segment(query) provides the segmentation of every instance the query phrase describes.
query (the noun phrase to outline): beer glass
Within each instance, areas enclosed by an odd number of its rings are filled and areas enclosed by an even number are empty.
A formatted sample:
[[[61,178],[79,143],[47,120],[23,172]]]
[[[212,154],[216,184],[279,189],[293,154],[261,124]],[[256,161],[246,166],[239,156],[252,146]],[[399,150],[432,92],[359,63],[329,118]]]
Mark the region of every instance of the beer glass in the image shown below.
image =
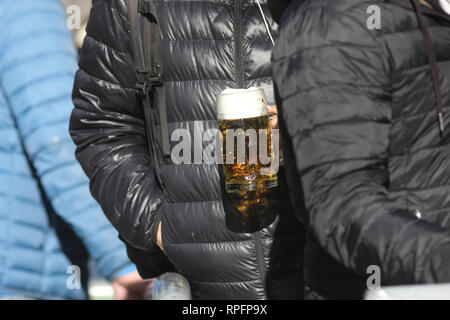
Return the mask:
[[[275,187],[278,183],[277,177],[278,163],[274,166],[274,162],[278,161],[277,154],[278,143],[275,147],[272,140],[268,114],[266,97],[263,88],[252,88],[248,89],[227,89],[217,96],[216,102],[221,141],[223,160],[223,165],[226,189],[228,193],[259,190]]]

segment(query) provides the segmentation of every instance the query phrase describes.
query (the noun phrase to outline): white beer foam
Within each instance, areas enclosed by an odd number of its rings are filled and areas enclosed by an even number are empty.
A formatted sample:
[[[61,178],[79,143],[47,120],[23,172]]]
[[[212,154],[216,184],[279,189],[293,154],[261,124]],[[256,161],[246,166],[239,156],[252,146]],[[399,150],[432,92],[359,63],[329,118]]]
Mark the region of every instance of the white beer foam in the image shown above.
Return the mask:
[[[261,88],[252,87],[248,89],[225,89],[222,93],[217,95],[216,105],[218,118],[220,120],[232,120],[259,117],[264,116],[268,114],[266,97],[263,89]]]

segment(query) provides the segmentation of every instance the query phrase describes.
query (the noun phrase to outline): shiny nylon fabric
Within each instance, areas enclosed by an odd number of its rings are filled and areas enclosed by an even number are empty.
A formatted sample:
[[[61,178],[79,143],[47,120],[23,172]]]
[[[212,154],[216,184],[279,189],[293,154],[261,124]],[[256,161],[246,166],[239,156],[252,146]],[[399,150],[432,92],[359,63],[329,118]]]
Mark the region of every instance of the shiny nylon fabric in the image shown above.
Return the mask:
[[[273,72],[280,99],[283,127],[288,133],[295,158],[297,173],[301,179],[296,182],[297,188],[303,187],[311,232],[315,239],[308,241],[308,256],[312,259],[325,255],[333,268],[321,268],[306,261],[306,285],[334,297],[361,297],[362,292],[351,292],[344,286],[331,286],[346,277],[360,283],[359,290],[364,287],[366,268],[371,265],[380,266],[383,285],[418,283],[449,282],[450,240],[450,204],[449,115],[445,116],[445,135],[440,138],[436,115],[436,105],[430,68],[423,37],[410,1],[378,1],[382,14],[382,27],[379,31],[366,29],[367,9],[375,1],[294,1],[282,23],[278,45],[273,54]],[[423,6],[423,12],[429,26],[439,68],[444,114],[448,113],[450,102],[450,63],[447,56],[450,51],[450,17]],[[317,272],[331,278],[328,285],[317,282]]]
[[[303,231],[293,212],[284,186],[273,192],[274,210],[278,215],[274,223],[257,234],[232,232],[227,228],[218,166],[205,164],[175,165],[161,156],[159,125],[155,130],[159,171],[149,165],[149,161],[142,108],[133,89],[136,81],[124,1],[94,1],[88,32],[81,54],[74,90],[74,103],[76,107],[72,115],[70,131],[78,147],[77,156],[91,180],[91,190],[103,208],[105,213],[127,243],[152,255],[156,249],[155,241],[157,221],[161,218],[164,248],[169,259],[191,283],[194,297],[201,299],[234,299],[301,298],[303,293],[302,270]],[[269,102],[274,102],[269,62],[271,46],[260,14],[254,1],[238,1],[242,18],[242,40],[235,39],[235,14],[237,10],[233,1],[155,1],[162,28],[164,65],[164,83],[166,87],[169,133],[178,128],[188,128],[193,138],[195,132],[217,127],[215,111],[215,95],[227,87],[237,87],[237,63],[242,60],[244,87],[264,86]],[[237,58],[235,48],[240,41],[242,54]]]

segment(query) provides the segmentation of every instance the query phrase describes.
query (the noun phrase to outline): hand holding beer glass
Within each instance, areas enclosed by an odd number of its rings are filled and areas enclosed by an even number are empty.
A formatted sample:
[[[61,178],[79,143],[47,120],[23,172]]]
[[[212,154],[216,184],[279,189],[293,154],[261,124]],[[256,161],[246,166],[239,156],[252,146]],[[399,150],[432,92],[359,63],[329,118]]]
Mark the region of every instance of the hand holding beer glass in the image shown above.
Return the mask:
[[[279,166],[279,137],[270,128],[266,97],[263,88],[251,88],[249,89],[227,89],[217,96],[217,107],[219,127],[221,133],[223,162],[226,190],[229,193],[248,191],[262,190],[278,186],[277,174]]]

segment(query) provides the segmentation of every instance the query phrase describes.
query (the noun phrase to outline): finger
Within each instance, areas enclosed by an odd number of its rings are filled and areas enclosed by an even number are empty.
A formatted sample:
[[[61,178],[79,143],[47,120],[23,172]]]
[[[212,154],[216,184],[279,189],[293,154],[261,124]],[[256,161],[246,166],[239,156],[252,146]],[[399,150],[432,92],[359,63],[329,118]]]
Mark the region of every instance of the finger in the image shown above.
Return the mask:
[[[268,113],[271,114],[276,114],[278,113],[277,108],[276,106],[267,106]]]
[[[278,120],[278,116],[273,116],[270,120],[270,125],[271,129],[278,129],[279,127]]]
[[[164,249],[162,239],[162,231],[161,222],[160,222],[157,233],[157,244],[164,253]]]

